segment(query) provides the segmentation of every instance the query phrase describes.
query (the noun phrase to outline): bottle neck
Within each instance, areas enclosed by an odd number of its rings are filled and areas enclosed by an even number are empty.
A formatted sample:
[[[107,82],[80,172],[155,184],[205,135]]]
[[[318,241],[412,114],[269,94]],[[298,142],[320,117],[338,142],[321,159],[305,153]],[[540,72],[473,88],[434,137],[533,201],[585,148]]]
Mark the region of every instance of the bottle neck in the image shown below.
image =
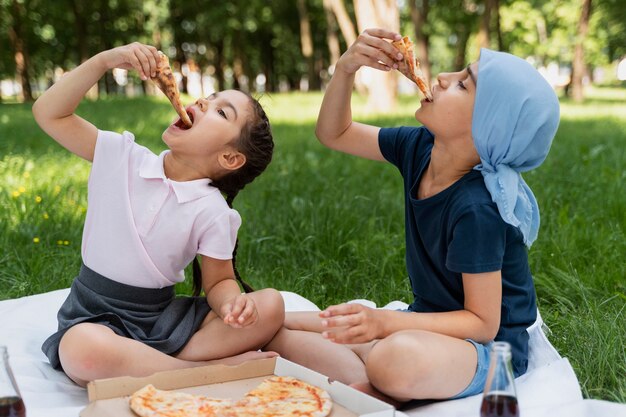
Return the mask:
[[[5,346],[0,346],[0,399],[5,398],[9,398],[20,397],[19,393],[18,393],[14,377],[11,370],[9,363],[7,350]]]
[[[491,349],[489,370],[485,387],[485,395],[492,394],[511,396],[516,397],[516,392],[514,382],[514,378],[512,369],[510,345],[505,342],[494,342]]]

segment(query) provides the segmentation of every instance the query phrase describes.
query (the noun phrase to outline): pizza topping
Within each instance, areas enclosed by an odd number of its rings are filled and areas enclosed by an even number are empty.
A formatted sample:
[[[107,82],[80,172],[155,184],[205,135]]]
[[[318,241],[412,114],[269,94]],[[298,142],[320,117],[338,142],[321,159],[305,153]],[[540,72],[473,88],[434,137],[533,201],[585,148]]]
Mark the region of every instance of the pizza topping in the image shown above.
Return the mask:
[[[180,117],[182,122],[187,128],[191,127],[193,123],[181,102],[176,80],[169,64],[169,60],[165,54],[160,51],[159,52],[160,61],[155,76],[151,78],[159,88],[167,97]]]
[[[392,45],[396,47],[402,54],[404,58],[399,64],[398,70],[417,85],[420,90],[430,102],[433,98],[426,79],[425,79],[418,60],[414,55],[414,51],[413,47],[414,45],[408,36],[406,36],[400,40],[392,42]]]
[[[216,399],[204,396],[188,394],[179,392],[158,390],[154,386],[149,385],[137,391],[131,396],[129,401],[131,409],[138,415],[142,417],[257,417],[261,416],[274,417],[324,417],[331,413],[332,405],[332,400],[329,394],[322,389],[291,377],[271,376],[239,400],[223,399]]]

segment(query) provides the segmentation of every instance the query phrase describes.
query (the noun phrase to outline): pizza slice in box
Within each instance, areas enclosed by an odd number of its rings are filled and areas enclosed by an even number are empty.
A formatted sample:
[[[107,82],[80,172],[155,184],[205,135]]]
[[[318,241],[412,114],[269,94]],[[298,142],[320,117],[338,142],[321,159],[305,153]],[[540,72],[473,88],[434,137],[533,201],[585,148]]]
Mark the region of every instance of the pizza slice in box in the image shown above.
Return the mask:
[[[156,389],[153,385],[148,385],[132,394],[129,399],[130,408],[140,417],[257,417],[261,416],[282,417],[327,417],[332,410],[332,400],[327,391],[292,377],[273,376],[265,379],[262,383],[239,400],[210,398],[202,395],[195,395],[174,391],[167,391]]]
[[[156,71],[156,75],[152,79],[158,87],[167,97],[173,106],[182,121],[188,128],[192,126],[192,122],[180,100],[180,95],[175,78],[170,66],[168,58],[163,52],[159,51],[160,62]]]
[[[404,58],[399,64],[398,70],[417,85],[420,90],[429,101],[432,101],[432,95],[428,86],[428,83],[421,71],[419,61],[415,58],[413,44],[409,37],[406,36],[400,40],[392,42],[392,45],[401,52]]]

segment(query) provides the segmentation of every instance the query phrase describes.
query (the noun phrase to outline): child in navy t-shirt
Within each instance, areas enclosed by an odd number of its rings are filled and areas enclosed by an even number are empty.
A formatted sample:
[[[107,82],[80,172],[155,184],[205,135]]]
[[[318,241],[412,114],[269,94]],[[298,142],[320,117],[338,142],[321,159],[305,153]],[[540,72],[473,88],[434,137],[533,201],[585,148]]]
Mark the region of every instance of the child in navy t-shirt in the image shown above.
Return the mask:
[[[500,327],[495,339],[509,342],[512,347],[514,372],[518,375],[523,374],[527,368],[528,336],[526,330],[536,319],[535,291],[528,263],[527,251],[520,230],[503,221],[484,184],[483,177],[479,171],[471,170],[448,188],[429,198],[419,200],[415,197],[421,176],[429,163],[434,141],[432,134],[425,128],[381,128],[379,135],[380,150],[387,160],[397,166],[404,180],[405,198],[406,262],[414,298],[408,310],[418,312],[439,312],[463,309],[464,301],[462,273],[477,273],[502,270],[502,298]]]
[[[319,314],[287,313],[284,327],[267,347],[284,356],[390,402],[424,399],[460,398],[483,392],[489,363],[489,349],[494,340],[511,344],[514,371],[517,376],[526,372],[528,360],[528,328],[536,319],[536,298],[526,250],[536,238],[540,222],[537,201],[519,173],[538,167],[547,155],[559,121],[559,105],[554,91],[529,63],[513,55],[482,49],[479,61],[458,72],[440,74],[432,89],[432,101],[423,100],[414,117],[425,127],[382,128],[353,121],[350,104],[356,71],[364,65],[385,71],[397,69],[402,56],[389,41],[401,39],[400,35],[383,29],[367,29],[341,57],[325,93],[315,132],[322,144],[339,151],[374,160],[392,162],[400,171],[404,184],[407,269],[414,297],[407,311],[377,310],[353,303],[330,306]]]

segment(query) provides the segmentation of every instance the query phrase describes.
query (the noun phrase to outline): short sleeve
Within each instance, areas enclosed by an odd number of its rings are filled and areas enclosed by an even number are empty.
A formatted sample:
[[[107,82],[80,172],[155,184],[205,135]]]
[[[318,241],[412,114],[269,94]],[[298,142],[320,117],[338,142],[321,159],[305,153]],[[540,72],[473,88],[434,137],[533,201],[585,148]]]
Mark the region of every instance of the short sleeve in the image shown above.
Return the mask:
[[[202,255],[217,259],[225,260],[232,259],[232,254],[236,243],[238,230],[241,224],[241,218],[238,212],[232,209],[227,209],[229,210],[215,217],[209,226],[199,238],[198,253]]]
[[[397,167],[403,175],[410,171],[414,163],[422,161],[427,154],[429,154],[433,142],[433,136],[425,127],[398,127],[396,128],[381,128],[378,137],[380,150],[385,159]]]
[[[502,269],[504,255],[506,247],[506,225],[500,216],[495,206],[483,204],[474,204],[464,210],[452,227],[451,236],[446,259],[446,267],[453,272],[464,273],[479,273],[497,271]]]
[[[108,166],[115,164],[119,164],[120,162],[128,152],[135,144],[135,138],[132,133],[125,131],[121,133],[99,130],[98,133],[94,155],[93,164],[95,168],[97,165]]]
[[[135,149],[135,151],[140,147],[135,142],[135,138],[133,134],[127,131],[120,133],[108,131],[98,130],[98,132],[92,165],[90,172],[88,183],[90,189],[93,187],[99,188],[105,182],[109,181],[121,172],[126,172],[132,154]]]
[[[399,128],[381,128],[379,132],[379,145],[381,152],[387,161],[399,167],[401,166],[406,152],[407,143],[409,142],[409,136],[407,130],[413,130],[406,127],[401,127]]]

